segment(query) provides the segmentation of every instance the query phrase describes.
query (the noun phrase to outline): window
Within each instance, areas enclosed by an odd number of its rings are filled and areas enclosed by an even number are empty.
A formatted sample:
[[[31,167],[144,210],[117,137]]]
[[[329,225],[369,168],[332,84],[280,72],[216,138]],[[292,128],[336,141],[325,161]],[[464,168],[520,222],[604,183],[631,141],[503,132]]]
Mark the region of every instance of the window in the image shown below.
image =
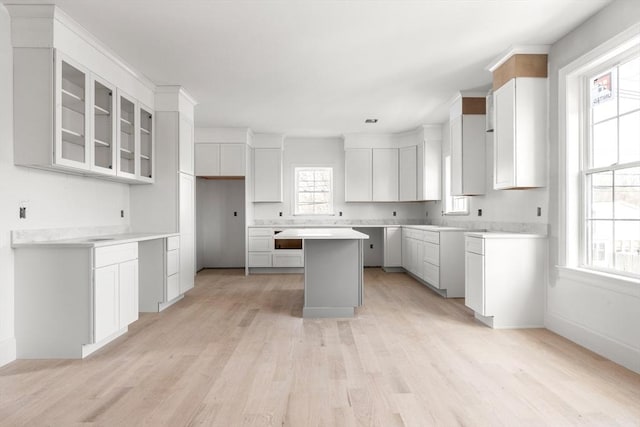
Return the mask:
[[[469,213],[468,202],[468,196],[455,196],[451,195],[451,155],[445,155],[444,160],[444,210],[443,214],[448,215],[466,215]]]
[[[640,58],[636,48],[634,56],[623,56],[618,58],[615,64],[586,74],[585,118],[587,129],[583,143],[585,156],[581,179],[584,191],[583,260],[585,267],[606,270],[619,273],[640,276]]]
[[[329,167],[297,167],[294,169],[295,177],[295,215],[333,215],[333,185],[332,176],[333,168]]]

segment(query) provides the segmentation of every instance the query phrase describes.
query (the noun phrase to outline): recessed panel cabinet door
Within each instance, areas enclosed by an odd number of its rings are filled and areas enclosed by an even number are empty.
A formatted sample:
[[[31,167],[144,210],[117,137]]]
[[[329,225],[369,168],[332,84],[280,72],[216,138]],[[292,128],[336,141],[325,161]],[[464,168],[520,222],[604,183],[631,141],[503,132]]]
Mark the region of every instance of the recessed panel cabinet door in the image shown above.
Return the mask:
[[[373,149],[372,154],[372,175],[373,179],[372,190],[372,201],[398,201],[398,193],[399,189],[398,178],[398,169],[399,165],[398,156],[398,149]]]
[[[494,188],[497,189],[514,187],[515,166],[515,78],[511,80],[494,92],[495,125],[494,136]]]
[[[481,315],[485,315],[484,294],[484,256],[466,251],[465,256],[465,305]]]
[[[138,260],[133,260],[119,264],[119,302],[120,306],[119,313],[119,325],[122,329],[138,319]]]
[[[94,270],[94,342],[99,342],[119,330],[119,312],[118,308],[119,304],[119,271],[117,263],[109,266],[99,268]]]
[[[197,143],[195,146],[195,176],[220,176],[221,173],[220,168],[220,144],[210,143]]]
[[[417,200],[417,146],[411,146],[399,149],[399,201],[413,201]]]
[[[245,176],[246,172],[245,167],[246,162],[245,153],[245,144],[220,144],[220,176]]]

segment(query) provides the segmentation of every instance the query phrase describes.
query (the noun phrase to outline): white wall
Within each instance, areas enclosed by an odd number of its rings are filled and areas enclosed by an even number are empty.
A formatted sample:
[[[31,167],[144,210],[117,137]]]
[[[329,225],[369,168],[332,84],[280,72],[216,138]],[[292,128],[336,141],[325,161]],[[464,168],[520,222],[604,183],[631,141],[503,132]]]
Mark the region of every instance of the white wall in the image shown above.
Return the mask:
[[[562,274],[552,267],[548,291],[546,327],[627,367],[640,373],[640,291],[637,283],[625,284],[608,281],[602,278],[595,279],[585,276]],[[559,136],[559,115],[563,113],[558,108],[559,91],[558,71],[565,66],[636,23],[640,22],[640,1],[617,0],[553,45],[550,54],[550,166],[551,170],[550,215],[550,266],[559,265],[560,223],[562,213],[559,208],[559,151],[562,145]]]
[[[393,219],[397,220],[406,219],[426,219],[426,211],[423,202],[405,203],[346,203],[344,175],[345,159],[343,140],[339,138],[286,138],[284,142],[283,195],[284,203],[254,203],[254,214],[256,220],[291,220],[300,218],[293,215],[293,189],[294,167],[299,166],[333,166],[334,194],[334,209],[335,215],[329,220],[342,220]],[[344,212],[342,218],[338,215],[340,211]],[[393,217],[393,210],[397,213],[397,217]],[[282,218],[278,213],[282,211]]]
[[[1,202],[0,207],[0,365],[15,359],[14,320],[14,281],[13,252],[10,245],[10,231],[16,229],[30,229],[99,226],[128,225],[129,199],[129,190],[128,185],[13,166],[12,55],[10,33],[10,17],[4,6],[0,4],[0,198]],[[27,220],[18,220],[18,208],[21,201],[28,201]],[[120,209],[125,209],[125,219],[120,218]]]
[[[548,213],[548,200],[549,188],[544,188],[521,190],[493,190],[493,133],[487,133],[486,144],[485,162],[486,172],[485,176],[486,186],[486,194],[481,196],[474,196],[469,198],[469,215],[441,215],[444,208],[442,201],[434,202],[427,202],[429,218],[433,223],[439,224],[456,225],[502,231],[522,231],[547,233]],[[442,157],[450,153],[450,140],[449,123],[445,122],[442,127],[443,142]],[[542,215],[537,217],[537,207],[542,207]],[[478,216],[478,209],[482,209],[482,216]]]

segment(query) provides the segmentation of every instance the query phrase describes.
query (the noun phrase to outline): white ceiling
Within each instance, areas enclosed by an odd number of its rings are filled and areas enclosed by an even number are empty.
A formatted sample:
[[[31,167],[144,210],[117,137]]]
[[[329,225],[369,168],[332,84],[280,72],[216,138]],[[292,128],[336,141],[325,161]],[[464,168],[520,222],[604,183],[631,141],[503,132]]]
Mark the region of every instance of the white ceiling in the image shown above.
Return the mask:
[[[180,84],[197,99],[196,126],[249,127],[258,132],[278,132],[301,136],[332,135],[354,132],[396,132],[446,120],[448,112],[446,104],[457,90],[487,89],[492,77],[484,67],[509,46],[519,44],[551,44],[606,5],[610,0],[489,0],[351,1],[271,0],[256,1],[173,0],[58,0],[43,2],[56,4],[134,67],[158,84]],[[364,118],[379,118],[378,125],[364,125]],[[6,3],[44,3],[40,1],[5,0]]]

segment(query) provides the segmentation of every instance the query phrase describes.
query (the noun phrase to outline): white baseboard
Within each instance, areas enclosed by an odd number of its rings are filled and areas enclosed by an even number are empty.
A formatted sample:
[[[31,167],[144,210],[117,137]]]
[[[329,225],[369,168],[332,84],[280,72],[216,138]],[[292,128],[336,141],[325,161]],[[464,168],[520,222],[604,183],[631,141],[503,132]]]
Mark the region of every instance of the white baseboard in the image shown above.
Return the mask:
[[[637,373],[640,373],[640,349],[635,348],[605,336],[582,325],[576,323],[570,320],[554,314],[547,313],[545,324],[546,328],[590,350],[627,368]]]
[[[14,337],[0,341],[0,366],[5,365],[15,360],[16,360],[16,341]]]

